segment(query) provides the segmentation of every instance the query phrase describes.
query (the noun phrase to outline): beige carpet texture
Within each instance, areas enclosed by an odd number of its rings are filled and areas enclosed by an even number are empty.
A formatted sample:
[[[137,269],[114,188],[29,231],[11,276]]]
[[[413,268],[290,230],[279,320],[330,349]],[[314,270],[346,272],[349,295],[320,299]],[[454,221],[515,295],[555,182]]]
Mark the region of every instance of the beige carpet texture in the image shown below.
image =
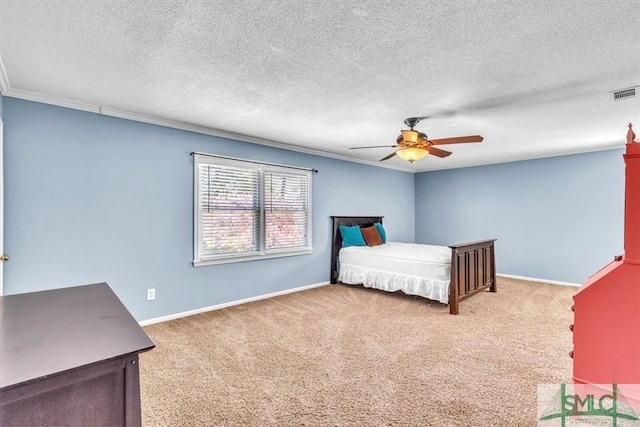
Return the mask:
[[[570,383],[572,372],[572,337],[568,327],[573,321],[572,298],[578,288],[530,282],[498,277],[498,293],[482,293],[460,303],[460,315],[450,315],[447,306],[420,298],[339,284],[326,286],[144,327],[157,348],[140,356],[143,426],[533,426],[537,425],[537,384]]]

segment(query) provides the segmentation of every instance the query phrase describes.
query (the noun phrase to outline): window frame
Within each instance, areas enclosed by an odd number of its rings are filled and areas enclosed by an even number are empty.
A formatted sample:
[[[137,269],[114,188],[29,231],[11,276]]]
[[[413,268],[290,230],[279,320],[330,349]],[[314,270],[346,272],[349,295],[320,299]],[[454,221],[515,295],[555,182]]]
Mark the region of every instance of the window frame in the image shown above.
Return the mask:
[[[312,170],[298,167],[258,162],[249,160],[197,153],[193,153],[193,211],[194,215],[193,230],[193,267],[250,261],[308,254],[312,253]],[[201,197],[200,164],[206,164],[224,167],[230,167],[248,170],[257,170],[259,175],[258,182],[258,247],[257,251],[238,253],[230,253],[215,255],[204,255],[200,248],[202,231]],[[266,249],[266,225],[265,176],[268,172],[292,174],[307,177],[308,182],[307,193],[307,233],[306,245],[293,248],[282,248]]]

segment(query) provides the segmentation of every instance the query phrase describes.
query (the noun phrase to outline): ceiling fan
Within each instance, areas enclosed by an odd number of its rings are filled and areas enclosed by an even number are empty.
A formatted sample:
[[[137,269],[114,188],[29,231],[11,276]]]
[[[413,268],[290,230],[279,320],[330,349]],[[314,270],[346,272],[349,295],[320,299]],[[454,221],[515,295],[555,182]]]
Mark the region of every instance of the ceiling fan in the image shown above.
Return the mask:
[[[430,154],[442,158],[446,157],[452,154],[451,152],[434,147],[435,145],[439,145],[463,143],[472,143],[484,141],[481,135],[476,135],[439,139],[430,140],[425,133],[414,130],[414,127],[422,120],[429,117],[412,117],[404,120],[404,123],[411,129],[405,130],[401,130],[401,134],[397,138],[396,145],[392,145],[357,147],[351,147],[350,149],[389,148],[396,148],[398,149],[380,160],[385,161],[397,155],[401,158],[411,163],[421,159]]]

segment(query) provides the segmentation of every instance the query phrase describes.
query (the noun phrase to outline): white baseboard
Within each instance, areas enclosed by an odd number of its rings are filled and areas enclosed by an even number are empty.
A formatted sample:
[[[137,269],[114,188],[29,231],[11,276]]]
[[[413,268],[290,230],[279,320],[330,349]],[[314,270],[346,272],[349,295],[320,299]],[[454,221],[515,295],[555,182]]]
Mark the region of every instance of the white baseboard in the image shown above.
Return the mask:
[[[513,275],[507,274],[497,273],[497,276],[522,280],[530,281],[539,282],[557,285],[567,286],[580,287],[582,284],[578,284],[569,282],[556,281],[529,277]]]
[[[141,321],[138,323],[142,326],[154,324],[190,316],[211,311],[251,302],[274,297],[291,293],[298,292],[323,286],[329,285],[328,281],[309,285],[248,298],[229,302],[174,314]],[[522,280],[546,283],[557,285],[578,287],[582,285],[568,282],[554,281],[543,279],[521,276],[507,274],[497,273],[497,276]]]
[[[328,281],[295,288],[257,296],[216,305],[193,310],[141,321],[138,323],[142,326],[168,321],[193,315],[238,305],[269,298],[319,287],[329,285]]]

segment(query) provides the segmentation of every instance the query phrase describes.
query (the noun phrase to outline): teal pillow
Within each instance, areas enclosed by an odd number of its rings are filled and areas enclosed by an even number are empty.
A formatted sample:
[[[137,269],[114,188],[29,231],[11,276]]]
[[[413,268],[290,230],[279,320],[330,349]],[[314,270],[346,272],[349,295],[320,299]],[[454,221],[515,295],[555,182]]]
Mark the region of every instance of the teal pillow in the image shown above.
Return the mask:
[[[357,246],[366,246],[366,243],[364,239],[359,226],[346,226],[340,225],[339,227],[342,238],[342,247]]]
[[[386,233],[384,228],[380,222],[373,223],[376,228],[380,236],[383,243],[386,243]]]

